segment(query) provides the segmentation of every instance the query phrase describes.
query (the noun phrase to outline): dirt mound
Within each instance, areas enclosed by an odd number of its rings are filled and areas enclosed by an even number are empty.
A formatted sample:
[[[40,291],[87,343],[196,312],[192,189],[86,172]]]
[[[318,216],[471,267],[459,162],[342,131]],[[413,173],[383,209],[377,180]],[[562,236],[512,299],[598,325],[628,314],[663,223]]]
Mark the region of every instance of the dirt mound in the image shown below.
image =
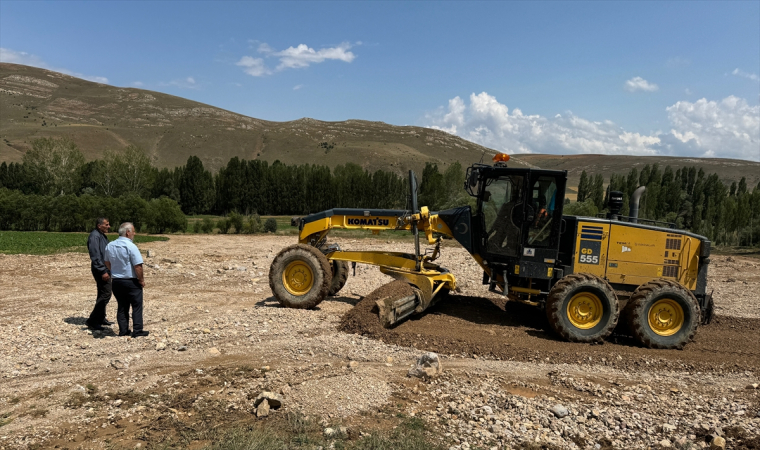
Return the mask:
[[[343,316],[339,331],[363,335],[388,343],[451,355],[485,357],[489,359],[579,364],[601,364],[625,370],[647,369],[656,371],[689,370],[712,372],[739,372],[747,370],[756,371],[760,368],[760,350],[756,344],[756,335],[760,328],[760,320],[718,316],[711,325],[699,327],[696,338],[681,351],[644,349],[620,329],[600,345],[565,342],[551,332],[543,312],[534,307],[498,299],[463,296],[451,296],[442,300],[423,314],[417,315],[391,329],[383,329],[374,310],[376,300],[389,295],[405,296],[411,294],[411,289],[402,282],[398,281],[383,286],[374,291]]]
[[[387,297],[394,298],[402,298],[413,294],[413,290],[408,283],[401,281],[393,281],[378,288],[365,297],[343,316],[339,326],[339,330],[351,334],[358,334],[378,339],[388,338],[393,335],[393,332],[384,328],[381,324],[378,318],[376,301]]]

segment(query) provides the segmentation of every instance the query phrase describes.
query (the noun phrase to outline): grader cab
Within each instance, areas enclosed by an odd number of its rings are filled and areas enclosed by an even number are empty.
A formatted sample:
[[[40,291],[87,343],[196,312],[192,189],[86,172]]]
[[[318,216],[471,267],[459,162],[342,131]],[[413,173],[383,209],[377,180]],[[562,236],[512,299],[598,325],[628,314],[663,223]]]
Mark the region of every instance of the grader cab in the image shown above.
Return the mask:
[[[707,238],[656,223],[644,225],[636,216],[640,190],[633,197],[630,216],[619,215],[623,194],[610,192],[610,214],[603,218],[563,216],[567,172],[507,167],[508,155],[496,154],[493,165],[475,164],[468,168],[464,189],[478,201],[474,213],[468,205],[434,213],[417,205],[415,173],[409,172],[409,210],[332,209],[291,221],[299,230],[299,243],[282,250],[273,260],[268,277],[273,294],[284,307],[313,308],[329,295],[336,295],[347,281],[350,264],[376,265],[381,272],[410,284],[415,294],[400,298],[383,298],[376,303],[380,322],[388,327],[425,310],[458,286],[454,275],[434,262],[440,254],[441,238],[454,238],[483,269],[483,282],[491,291],[544,310],[551,328],[562,338],[576,342],[594,342],[610,336],[622,315],[630,332],[642,345],[653,348],[680,348],[693,337],[700,322],[709,322],[712,316],[712,296],[706,292],[710,245]],[[414,253],[375,251],[348,251],[326,241],[333,228],[411,231],[414,235]],[[421,233],[432,248],[423,253],[420,248]]]

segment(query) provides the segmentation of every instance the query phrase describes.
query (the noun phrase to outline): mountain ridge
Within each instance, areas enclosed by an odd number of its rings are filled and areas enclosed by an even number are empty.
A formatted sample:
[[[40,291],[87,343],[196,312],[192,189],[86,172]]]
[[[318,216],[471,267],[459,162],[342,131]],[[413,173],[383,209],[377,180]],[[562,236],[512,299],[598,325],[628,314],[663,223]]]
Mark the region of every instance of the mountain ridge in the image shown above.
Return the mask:
[[[277,122],[254,118],[168,94],[134,88],[122,88],[88,81],[44,69],[0,62],[0,161],[19,162],[33,139],[43,137],[69,137],[79,146],[87,160],[100,158],[106,149],[117,150],[131,144],[142,146],[157,167],[173,167],[185,164],[189,156],[198,156],[207,168],[216,171],[234,157],[292,164],[321,164],[333,168],[339,164],[356,163],[368,170],[384,169],[402,175],[410,168],[420,173],[427,162],[437,163],[442,170],[457,161],[465,167],[484,158],[487,162],[496,151],[439,130],[424,127],[391,125],[383,122],[354,119],[330,122],[306,117],[288,122]],[[718,174],[726,182],[737,181],[744,175],[751,187],[760,181],[760,162],[711,158],[687,158],[658,156],[559,155],[513,154],[510,164],[568,171],[569,185],[576,185],[583,169],[593,173],[626,173],[632,168],[656,163],[676,168],[693,165]]]

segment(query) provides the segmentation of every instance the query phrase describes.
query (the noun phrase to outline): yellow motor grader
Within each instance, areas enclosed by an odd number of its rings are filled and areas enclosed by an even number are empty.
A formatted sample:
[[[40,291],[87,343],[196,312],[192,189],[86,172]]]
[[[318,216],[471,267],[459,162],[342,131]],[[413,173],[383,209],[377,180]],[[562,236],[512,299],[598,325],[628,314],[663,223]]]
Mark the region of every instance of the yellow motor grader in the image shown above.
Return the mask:
[[[709,323],[713,314],[712,294],[706,293],[710,243],[706,237],[675,229],[674,225],[638,219],[638,202],[644,188],[637,189],[632,198],[629,216],[620,215],[622,192],[609,192],[609,214],[598,219],[563,215],[567,171],[543,170],[507,167],[508,155],[496,154],[493,164],[474,164],[468,168],[464,189],[478,201],[474,213],[469,205],[434,213],[417,205],[417,183],[413,172],[409,171],[409,210],[353,209],[333,209],[291,220],[299,229],[299,243],[282,250],[271,263],[268,282],[275,297],[284,307],[313,308],[327,296],[337,294],[347,281],[350,264],[376,265],[381,272],[410,284],[415,294],[400,298],[383,298],[377,302],[379,320],[388,328],[415,313],[421,313],[458,285],[455,277],[450,271],[434,263],[439,255],[442,237],[452,238],[465,248],[483,269],[483,282],[491,291],[544,310],[551,328],[566,341],[595,342],[610,336],[622,315],[631,334],[643,345],[652,348],[680,348],[693,338],[700,322]],[[327,242],[328,233],[335,228],[369,230],[377,234],[382,230],[410,230],[414,235],[414,253],[375,251],[347,251]],[[423,253],[419,246],[422,233],[432,248]]]

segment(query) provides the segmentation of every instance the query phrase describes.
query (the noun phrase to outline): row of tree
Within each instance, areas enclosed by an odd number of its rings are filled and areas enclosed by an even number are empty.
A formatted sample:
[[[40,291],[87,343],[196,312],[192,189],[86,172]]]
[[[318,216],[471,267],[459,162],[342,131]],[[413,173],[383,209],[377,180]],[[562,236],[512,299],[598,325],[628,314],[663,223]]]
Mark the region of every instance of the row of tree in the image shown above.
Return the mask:
[[[753,187],[748,186],[745,178],[728,186],[721,181],[717,174],[706,175],[702,168],[686,167],[674,170],[669,165],[662,169],[657,164],[645,166],[640,172],[635,167],[626,174],[610,174],[608,189],[604,190],[604,175],[582,173],[578,189],[577,203],[566,208],[567,213],[582,215],[593,215],[607,209],[607,195],[610,190],[624,192],[623,215],[628,214],[630,197],[639,186],[645,186],[646,190],[639,207],[639,217],[660,221],[675,223],[678,227],[709,237],[715,244],[756,246],[760,241],[760,183]]]
[[[320,165],[287,165],[256,160],[249,161],[233,158],[215,174],[206,169],[198,157],[191,156],[185,165],[171,169],[156,169],[141,148],[131,146],[121,151],[106,151],[102,159],[86,162],[76,145],[68,139],[36,139],[20,163],[0,164],[0,187],[45,199],[38,201],[72,202],[74,197],[87,199],[81,207],[86,211],[93,199],[116,198],[132,202],[166,198],[177,204],[185,214],[207,214],[224,215],[234,212],[245,215],[302,215],[337,207],[408,209],[408,177],[381,170],[370,172],[354,164],[339,165],[334,170]],[[566,205],[566,214],[593,216],[605,210],[609,190],[623,191],[624,197],[623,214],[627,213],[632,192],[641,185],[647,188],[640,205],[639,217],[676,223],[678,227],[705,235],[718,244],[757,245],[760,240],[760,184],[750,189],[744,179],[727,187],[716,174],[708,175],[701,169],[686,167],[675,170],[655,164],[646,166],[640,171],[633,167],[627,174],[612,174],[607,183],[604,174],[581,173],[576,203]],[[442,174],[436,164],[427,163],[423,171],[419,188],[419,204],[437,210],[473,203],[463,188],[465,173],[458,163],[450,165]],[[71,225],[52,225],[42,229],[69,229]],[[24,230],[34,226],[23,225]]]
[[[355,164],[340,165],[331,171],[329,167],[309,164],[293,166],[256,160],[249,161],[233,158],[215,174],[206,169],[198,157],[192,155],[185,165],[171,169],[154,167],[145,153],[138,147],[130,146],[121,151],[106,150],[102,159],[86,162],[80,150],[69,139],[49,139],[33,140],[31,149],[24,154],[23,163],[0,164],[0,187],[36,195],[51,196],[87,194],[102,197],[136,196],[147,200],[164,196],[175,200],[186,214],[214,214],[223,215],[235,210],[244,214],[256,213],[270,215],[305,214],[335,207],[400,208],[405,207],[408,182],[405,178],[383,170],[370,172]]]
[[[137,230],[146,230],[152,233],[163,233],[185,231],[188,223],[178,204],[174,200],[164,197],[148,200],[132,195],[120,197],[101,197],[85,194],[77,196],[70,194],[53,196],[47,195],[26,194],[5,188],[0,188],[0,230],[33,231],[88,231],[93,230],[98,217],[107,217],[115,225],[125,222],[132,222]]]

